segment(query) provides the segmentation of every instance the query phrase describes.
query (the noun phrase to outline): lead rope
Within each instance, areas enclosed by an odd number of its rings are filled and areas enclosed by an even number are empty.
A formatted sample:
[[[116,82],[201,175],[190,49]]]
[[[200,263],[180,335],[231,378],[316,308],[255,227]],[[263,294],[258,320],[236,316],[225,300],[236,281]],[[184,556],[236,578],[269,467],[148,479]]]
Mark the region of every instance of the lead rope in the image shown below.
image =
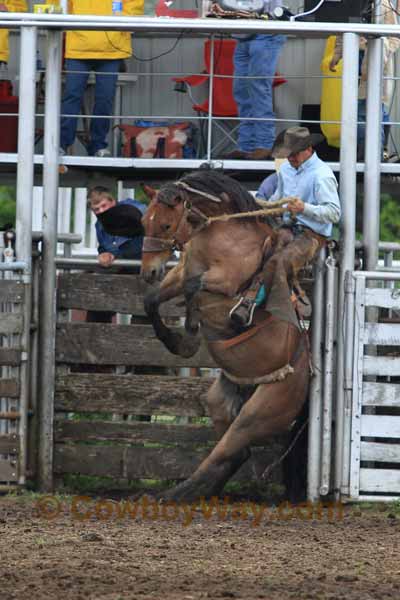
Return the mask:
[[[262,474],[260,478],[264,480],[268,478],[272,470],[282,462],[291,451],[295,445],[308,424],[308,418],[303,424],[297,433],[289,446],[285,452],[277,459],[270,465],[268,465]]]
[[[293,197],[287,197],[273,203],[265,202],[262,203],[263,207],[267,203],[270,207],[254,211],[242,212],[241,213],[225,214],[213,217],[209,217],[207,220],[207,225],[211,224],[218,221],[225,222],[231,219],[237,219],[247,217],[270,216],[281,215],[287,212],[287,208],[281,208],[290,201]]]

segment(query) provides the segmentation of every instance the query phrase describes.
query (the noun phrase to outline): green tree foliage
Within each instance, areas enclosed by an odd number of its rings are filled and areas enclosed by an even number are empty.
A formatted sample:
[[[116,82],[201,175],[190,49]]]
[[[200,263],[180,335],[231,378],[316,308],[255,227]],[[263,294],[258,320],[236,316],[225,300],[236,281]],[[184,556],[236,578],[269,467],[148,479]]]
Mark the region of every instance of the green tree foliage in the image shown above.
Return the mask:
[[[384,194],[381,198],[380,240],[398,242],[400,241],[400,205],[399,201],[388,194]]]
[[[0,186],[0,230],[7,224],[15,225],[16,203],[16,190],[14,187],[6,186]]]

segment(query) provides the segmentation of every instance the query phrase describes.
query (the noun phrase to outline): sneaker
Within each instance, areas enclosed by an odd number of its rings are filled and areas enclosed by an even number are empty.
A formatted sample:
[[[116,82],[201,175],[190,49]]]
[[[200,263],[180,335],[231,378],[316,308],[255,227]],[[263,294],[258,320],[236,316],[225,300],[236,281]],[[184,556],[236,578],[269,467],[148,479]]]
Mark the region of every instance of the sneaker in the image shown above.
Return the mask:
[[[110,157],[111,155],[110,150],[109,152],[108,148],[102,148],[104,149],[100,149],[93,155],[96,157],[103,158]]]
[[[59,156],[66,156],[67,152],[63,147],[60,147],[59,150]]]

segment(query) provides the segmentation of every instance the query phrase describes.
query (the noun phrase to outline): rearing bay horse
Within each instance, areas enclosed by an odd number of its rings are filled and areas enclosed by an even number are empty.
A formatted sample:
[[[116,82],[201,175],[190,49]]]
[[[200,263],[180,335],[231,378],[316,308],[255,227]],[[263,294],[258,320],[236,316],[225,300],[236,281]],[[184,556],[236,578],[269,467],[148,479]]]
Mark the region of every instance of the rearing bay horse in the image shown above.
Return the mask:
[[[209,390],[207,397],[209,412],[219,437],[218,443],[189,479],[163,494],[169,500],[190,501],[199,497],[218,494],[228,480],[249,457],[251,446],[264,444],[271,435],[288,431],[305,402],[309,381],[309,361],[307,340],[300,328],[291,303],[286,273],[277,273],[268,297],[266,310],[256,309],[253,325],[238,334],[229,318],[229,312],[237,301],[237,296],[261,269],[265,254],[271,253],[275,233],[265,220],[250,214],[260,208],[252,197],[237,181],[217,172],[200,170],[175,183],[164,185],[153,198],[142,221],[146,235],[143,248],[142,275],[146,281],[153,282],[163,275],[165,264],[175,248],[182,250],[181,260],[162,280],[158,288],[149,293],[145,300],[146,311],[152,321],[156,334],[172,352],[185,356],[194,355],[200,343],[197,324],[211,354],[222,371]],[[188,312],[188,326],[184,335],[171,331],[161,320],[158,310],[160,304],[179,295],[185,295]],[[225,220],[215,218],[239,212],[251,215]]]

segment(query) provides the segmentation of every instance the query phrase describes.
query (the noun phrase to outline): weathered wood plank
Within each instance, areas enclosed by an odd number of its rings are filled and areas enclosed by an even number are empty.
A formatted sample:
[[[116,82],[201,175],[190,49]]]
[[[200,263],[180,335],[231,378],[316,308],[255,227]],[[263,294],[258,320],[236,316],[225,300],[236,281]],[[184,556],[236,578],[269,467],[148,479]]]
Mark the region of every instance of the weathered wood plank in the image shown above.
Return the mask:
[[[399,290],[395,289],[385,288],[384,289],[378,288],[365,288],[365,306],[374,306],[386,308],[391,309],[396,309],[400,310],[400,301]]]
[[[363,375],[389,376],[400,376],[400,357],[386,357],[365,356],[363,363]]]
[[[18,435],[14,434],[5,434],[0,436],[0,454],[18,454],[19,448],[19,440]]]
[[[110,311],[128,314],[144,315],[143,299],[147,286],[139,275],[81,273],[77,274],[69,273],[61,275],[58,281],[57,304],[59,309],[76,309]],[[160,309],[160,313],[164,316],[183,316],[184,308],[176,306],[176,300],[165,303]]]
[[[92,323],[62,323],[57,326],[56,339],[56,361],[69,364],[73,363],[80,364],[138,365],[172,367],[216,367],[215,363],[208,353],[204,343],[193,358],[187,359],[171,354],[156,337],[151,326],[143,325],[116,325]]]
[[[0,379],[0,397],[15,398],[19,396],[19,382],[14,379]]]
[[[209,453],[208,451],[198,451],[180,448],[157,448],[91,445],[81,445],[55,444],[54,469],[57,474],[76,473],[84,475],[101,476],[129,479],[183,479],[191,475],[195,469]],[[258,479],[264,470],[282,451],[282,446],[276,442],[265,448],[255,450],[250,461],[242,467],[235,478],[244,481]],[[280,476],[280,469],[272,471],[272,477]]]
[[[12,463],[5,459],[0,459],[0,482],[8,482],[17,481],[18,479],[17,467],[14,461]]]
[[[192,417],[207,416],[206,394],[213,380],[205,377],[184,377],[150,375],[68,374],[66,375],[57,375],[55,387],[55,411],[74,412],[97,412],[123,414],[179,415]]]
[[[0,287],[0,303],[6,302],[9,303],[14,303],[18,304],[24,302],[25,290],[24,285],[22,281],[8,280],[2,280]]]
[[[374,345],[386,345],[393,346],[400,345],[400,324],[365,323],[364,334],[364,343]]]
[[[400,384],[365,382],[363,384],[363,390],[362,403],[366,406],[381,406],[400,407]]]
[[[369,415],[361,415],[361,436],[368,437],[391,438],[399,438],[400,443],[400,416]]]
[[[21,361],[21,352],[19,349],[11,348],[0,348],[0,365],[18,366]]]
[[[361,442],[361,446],[360,461],[366,461],[384,462],[393,463],[400,463],[400,439],[398,444],[366,442]]]
[[[134,422],[84,421],[62,420],[55,423],[55,436],[56,442],[78,441],[113,441],[133,443],[143,443],[147,442],[169,444],[176,444],[188,446],[202,445],[216,441],[216,436],[213,427],[193,424],[180,425],[161,423]]]
[[[17,334],[21,333],[23,328],[23,315],[21,314],[10,313],[0,312],[0,335],[4,335]]]
[[[380,469],[362,469],[360,471],[360,491],[365,492],[396,493],[400,493],[400,470]]]

